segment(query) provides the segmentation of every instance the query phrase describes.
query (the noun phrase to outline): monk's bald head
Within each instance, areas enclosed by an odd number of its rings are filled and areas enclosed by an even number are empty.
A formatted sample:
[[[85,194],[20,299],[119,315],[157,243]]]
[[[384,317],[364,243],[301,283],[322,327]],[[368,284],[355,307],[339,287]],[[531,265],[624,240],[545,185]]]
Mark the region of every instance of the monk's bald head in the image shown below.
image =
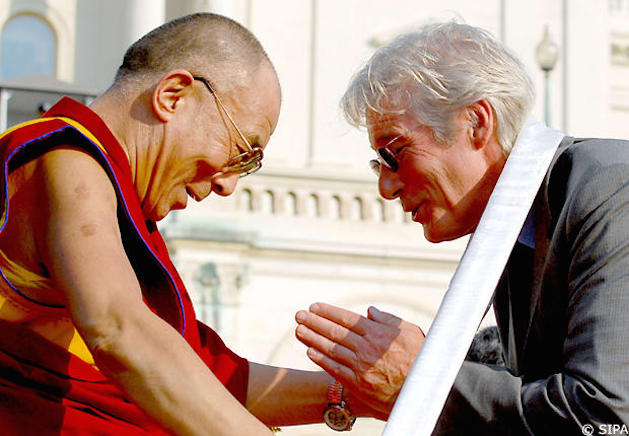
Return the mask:
[[[197,13],[173,20],[155,29],[130,46],[116,75],[114,86],[119,85],[137,84],[148,81],[152,81],[168,71],[178,68],[183,68],[196,75],[207,76],[220,89],[237,86],[260,67],[262,63],[272,64],[259,41],[249,30],[231,19],[211,13]]]

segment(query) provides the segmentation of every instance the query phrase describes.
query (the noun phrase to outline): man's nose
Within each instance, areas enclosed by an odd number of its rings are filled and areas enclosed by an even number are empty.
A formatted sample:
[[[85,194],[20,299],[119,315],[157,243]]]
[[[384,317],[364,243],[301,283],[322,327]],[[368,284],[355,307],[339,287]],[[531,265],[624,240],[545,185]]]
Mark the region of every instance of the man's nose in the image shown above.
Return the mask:
[[[212,191],[217,194],[223,196],[228,196],[232,194],[236,188],[239,177],[239,174],[231,173],[233,174],[221,174],[217,175],[212,178]]]
[[[390,200],[394,199],[400,196],[403,188],[403,184],[396,172],[391,171],[390,169],[382,165],[380,175],[378,180],[378,184],[380,195],[384,198]]]

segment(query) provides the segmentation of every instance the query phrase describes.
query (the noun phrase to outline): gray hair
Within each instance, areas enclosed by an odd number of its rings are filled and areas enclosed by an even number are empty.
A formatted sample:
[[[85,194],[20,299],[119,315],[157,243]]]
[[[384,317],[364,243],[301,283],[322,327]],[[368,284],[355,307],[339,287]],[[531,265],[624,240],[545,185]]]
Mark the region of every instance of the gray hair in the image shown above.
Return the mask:
[[[520,61],[487,32],[479,28],[454,22],[427,25],[415,32],[399,36],[387,45],[378,49],[367,63],[353,78],[341,101],[341,106],[347,120],[355,126],[367,126],[367,110],[382,114],[398,114],[409,113],[420,123],[431,128],[436,139],[446,143],[453,137],[452,124],[454,115],[462,108],[482,99],[486,99],[492,107],[496,120],[496,137],[505,154],[508,154],[531,109],[535,97],[531,80]]]

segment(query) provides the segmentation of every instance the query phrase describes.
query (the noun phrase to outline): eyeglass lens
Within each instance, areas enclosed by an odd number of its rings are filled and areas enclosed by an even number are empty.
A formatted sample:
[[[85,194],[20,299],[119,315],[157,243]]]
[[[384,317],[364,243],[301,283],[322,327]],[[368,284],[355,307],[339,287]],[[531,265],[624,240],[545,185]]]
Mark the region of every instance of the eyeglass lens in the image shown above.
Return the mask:
[[[381,168],[383,164],[390,170],[395,173],[398,169],[398,163],[397,159],[392,151],[385,147],[380,147],[375,150],[378,155],[378,159],[372,159],[369,163],[370,167],[374,173],[378,176],[380,176]]]
[[[238,173],[241,178],[260,169],[263,156],[263,152],[261,148],[255,146],[252,150],[233,157],[229,161],[222,171],[224,173]]]
[[[398,163],[396,158],[393,152],[389,149],[385,147],[380,147],[376,150],[380,159],[391,171],[396,172],[398,168]]]

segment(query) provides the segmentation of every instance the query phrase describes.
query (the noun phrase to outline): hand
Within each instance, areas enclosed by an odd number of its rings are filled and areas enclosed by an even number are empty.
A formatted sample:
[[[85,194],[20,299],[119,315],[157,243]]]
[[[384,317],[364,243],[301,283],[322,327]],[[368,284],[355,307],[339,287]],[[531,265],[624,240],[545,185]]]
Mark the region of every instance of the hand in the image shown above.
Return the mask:
[[[296,337],[308,347],[307,354],[309,358],[342,383],[350,396],[356,398],[361,405],[367,405],[376,418],[387,419],[404,381],[424,340],[424,334],[420,328],[395,316],[372,307],[368,309],[367,317],[324,303],[314,303],[308,311],[299,311],[296,315],[298,326],[296,330]],[[354,408],[350,399],[350,407]]]

